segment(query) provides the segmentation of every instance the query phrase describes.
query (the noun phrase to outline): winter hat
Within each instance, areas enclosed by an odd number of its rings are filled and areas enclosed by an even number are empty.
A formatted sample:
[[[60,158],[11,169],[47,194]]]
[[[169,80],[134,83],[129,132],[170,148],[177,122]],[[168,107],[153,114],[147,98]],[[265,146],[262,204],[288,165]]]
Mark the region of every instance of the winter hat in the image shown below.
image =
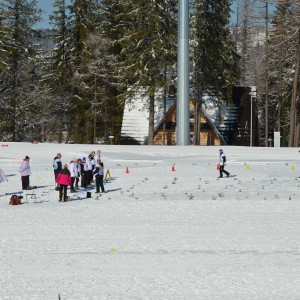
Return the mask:
[[[26,161],[28,159],[30,159],[29,156],[25,156]]]
[[[83,156],[82,161],[86,161],[86,157],[84,157]]]
[[[77,160],[76,156],[75,158],[74,156],[72,159],[73,162],[76,162]]]

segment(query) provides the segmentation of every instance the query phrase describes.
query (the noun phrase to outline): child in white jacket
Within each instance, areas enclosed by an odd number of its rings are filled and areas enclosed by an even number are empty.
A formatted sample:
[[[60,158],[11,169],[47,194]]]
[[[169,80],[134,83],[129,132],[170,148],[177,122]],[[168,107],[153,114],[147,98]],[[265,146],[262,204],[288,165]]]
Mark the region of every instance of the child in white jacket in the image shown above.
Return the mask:
[[[78,175],[77,162],[77,158],[73,158],[70,163],[69,168],[69,169],[71,176],[71,193],[74,192],[75,192],[74,185],[75,180]]]

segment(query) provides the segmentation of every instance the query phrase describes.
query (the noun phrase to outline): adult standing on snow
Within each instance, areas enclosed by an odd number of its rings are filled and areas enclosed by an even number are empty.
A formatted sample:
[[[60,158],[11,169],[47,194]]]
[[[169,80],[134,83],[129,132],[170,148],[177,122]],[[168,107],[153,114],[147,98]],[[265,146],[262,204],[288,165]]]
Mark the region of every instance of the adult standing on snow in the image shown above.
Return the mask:
[[[231,174],[224,169],[226,162],[226,158],[225,154],[221,148],[219,151],[219,168],[220,174],[219,178],[222,178],[223,177],[223,173],[225,173],[228,178],[229,176]]]
[[[55,183],[57,178],[57,177],[60,172],[62,169],[62,164],[61,157],[62,157],[61,153],[57,153],[57,154],[53,161],[54,174],[55,178]],[[56,190],[60,190],[59,189],[56,182]]]
[[[71,186],[71,175],[67,164],[64,164],[64,166],[60,173],[59,173],[56,181],[59,185],[60,189],[59,190],[59,201],[62,201],[62,196],[64,199],[63,201],[66,202],[67,200],[67,188],[70,184]]]
[[[21,165],[19,169],[20,174],[21,172],[22,188],[23,190],[27,190],[29,186],[29,176],[31,175],[31,171],[29,163],[30,159],[28,156],[25,156]]]
[[[96,193],[100,193],[100,186],[101,188],[101,192],[104,193],[105,193],[104,184],[103,186],[104,170],[104,164],[100,161],[102,160],[98,159],[96,165],[94,172],[96,180]]]

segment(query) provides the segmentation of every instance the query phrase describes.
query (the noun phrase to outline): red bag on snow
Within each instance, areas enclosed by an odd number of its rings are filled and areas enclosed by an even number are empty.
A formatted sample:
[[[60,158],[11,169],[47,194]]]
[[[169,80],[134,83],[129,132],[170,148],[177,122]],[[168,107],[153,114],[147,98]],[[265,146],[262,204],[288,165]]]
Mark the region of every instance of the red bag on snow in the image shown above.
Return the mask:
[[[12,195],[10,199],[9,205],[20,205],[21,203],[21,199],[24,197],[20,196],[20,197],[17,195]]]

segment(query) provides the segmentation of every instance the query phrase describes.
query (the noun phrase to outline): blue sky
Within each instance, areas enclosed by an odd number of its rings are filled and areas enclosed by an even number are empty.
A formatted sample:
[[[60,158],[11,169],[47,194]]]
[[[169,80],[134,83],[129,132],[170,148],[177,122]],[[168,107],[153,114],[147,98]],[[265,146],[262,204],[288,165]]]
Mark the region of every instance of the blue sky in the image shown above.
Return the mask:
[[[52,2],[53,4],[54,0],[39,0],[37,1],[38,5],[38,9],[39,8],[43,10],[42,17],[44,20],[36,25],[37,28],[45,28],[50,27],[49,22],[48,16],[50,15],[53,10]],[[66,0],[66,5],[70,4],[71,0]]]
[[[44,19],[43,21],[38,23],[35,27],[38,28],[46,28],[51,27],[49,24],[49,18],[48,20],[49,13],[50,15],[53,10],[52,2],[53,4],[54,0],[53,0],[38,0],[37,3],[38,3],[38,7],[43,10],[42,18]],[[233,15],[236,8],[236,0],[233,0],[233,7],[232,5]],[[71,0],[66,0],[66,5],[69,5],[71,2]]]
[[[53,0],[38,0],[37,3],[38,3],[38,7],[43,10],[42,18],[44,19],[43,21],[38,23],[35,27],[39,28],[43,28],[52,27],[49,25],[49,21],[48,17],[51,12],[52,12],[53,8],[52,3],[55,1]],[[70,4],[71,2],[71,0],[66,0],[66,5]],[[232,1],[235,2],[236,0]],[[235,9],[234,6],[233,9]]]

